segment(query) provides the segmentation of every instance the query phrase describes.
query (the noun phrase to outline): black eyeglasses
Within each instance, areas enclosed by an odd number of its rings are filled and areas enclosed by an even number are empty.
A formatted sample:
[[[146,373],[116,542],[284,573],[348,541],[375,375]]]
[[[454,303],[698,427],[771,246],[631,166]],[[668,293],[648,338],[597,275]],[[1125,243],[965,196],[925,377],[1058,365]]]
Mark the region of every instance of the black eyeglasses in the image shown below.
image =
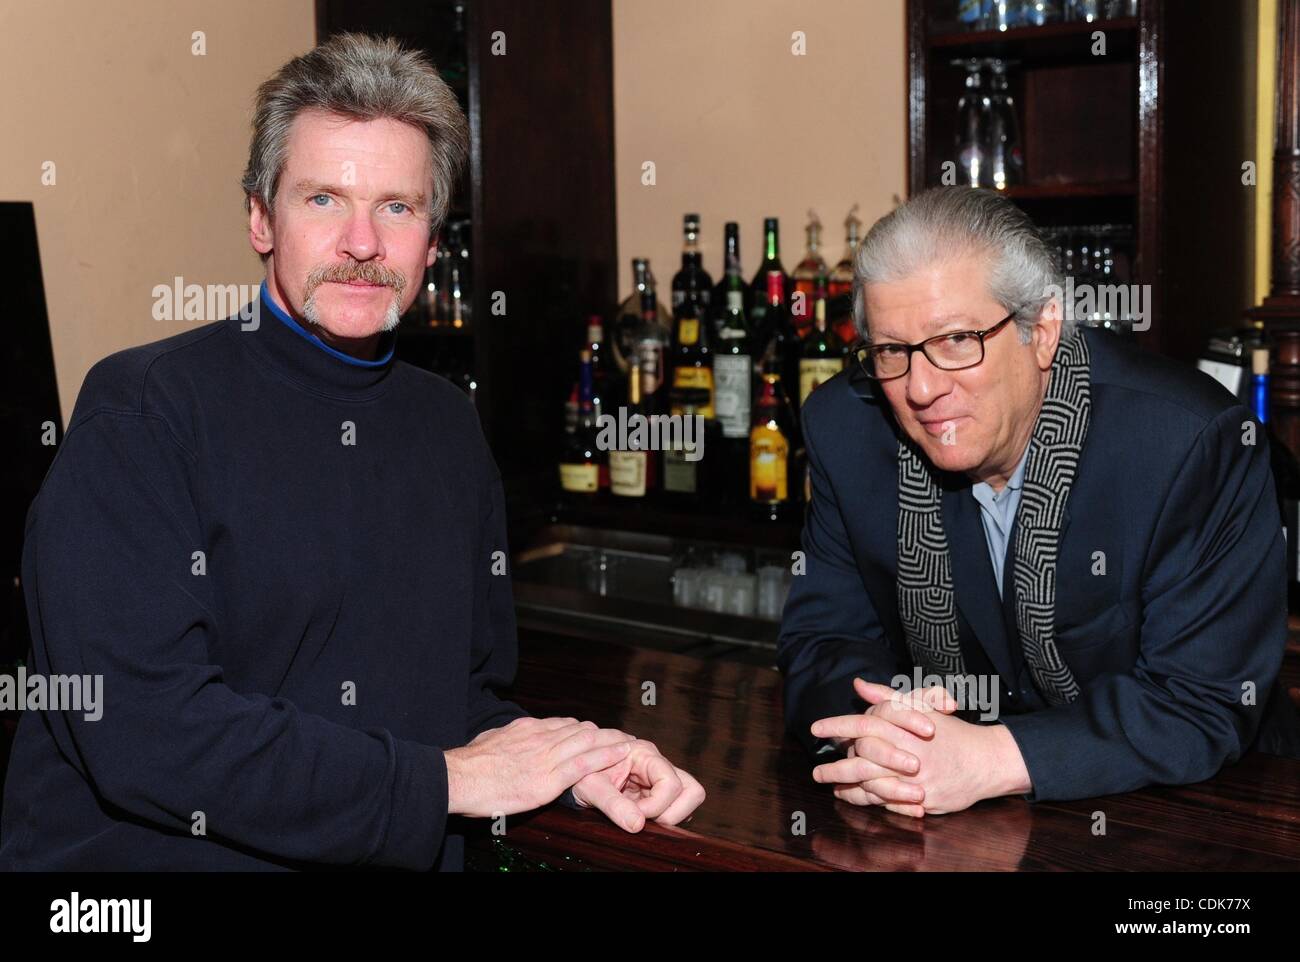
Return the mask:
[[[889,380],[908,374],[913,353],[920,350],[935,367],[944,370],[959,370],[976,366],[983,361],[985,354],[984,340],[995,334],[1017,315],[1018,311],[1013,311],[992,327],[978,331],[961,331],[938,335],[915,344],[888,343],[884,344],[861,343],[854,348],[853,353],[864,373],[875,380]]]

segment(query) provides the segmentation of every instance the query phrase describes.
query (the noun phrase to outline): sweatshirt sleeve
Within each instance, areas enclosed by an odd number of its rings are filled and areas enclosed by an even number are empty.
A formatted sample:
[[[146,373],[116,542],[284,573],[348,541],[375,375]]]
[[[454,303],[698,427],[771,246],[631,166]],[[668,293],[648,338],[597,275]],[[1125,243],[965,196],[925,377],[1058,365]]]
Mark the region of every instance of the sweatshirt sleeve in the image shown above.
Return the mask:
[[[1098,677],[1069,705],[1002,718],[1021,750],[1032,784],[1031,800],[1066,800],[1125,792],[1150,784],[1188,784],[1212,777],[1225,763],[1237,760],[1256,732],[1285,650],[1287,616],[1283,538],[1266,443],[1243,444],[1242,424],[1250,418],[1244,408],[1234,406],[1202,430],[1166,496],[1143,573],[1140,653],[1132,670]]]
[[[302,711],[285,699],[234,691],[209,656],[209,643],[221,630],[204,578],[193,573],[194,553],[203,549],[200,520],[189,488],[193,456],[156,414],[99,409],[77,419],[64,441],[29,517],[23,569],[37,668],[44,673],[102,676],[102,699],[97,720],[80,711],[51,712],[48,719],[60,748],[106,803],[162,829],[191,835],[201,812],[207,838],[289,860],[422,869],[434,867],[447,822],[448,791],[445,758],[439,749],[395,738],[387,729],[354,730]]]
[[[474,581],[475,592],[467,719],[467,743],[482,732],[503,726],[528,713],[515,703],[503,700],[496,695],[495,689],[508,686],[513,682],[517,666],[517,629],[514,611],[503,487],[499,476],[494,474],[490,486],[488,511],[482,524],[482,539]]]

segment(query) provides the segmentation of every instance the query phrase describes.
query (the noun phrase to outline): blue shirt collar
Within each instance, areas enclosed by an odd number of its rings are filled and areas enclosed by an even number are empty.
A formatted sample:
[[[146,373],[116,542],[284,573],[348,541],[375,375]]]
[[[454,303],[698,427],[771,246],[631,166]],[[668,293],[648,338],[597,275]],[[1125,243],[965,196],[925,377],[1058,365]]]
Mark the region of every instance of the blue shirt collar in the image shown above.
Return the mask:
[[[270,294],[265,279],[261,286],[261,296],[275,317],[291,330],[320,350],[342,362],[357,367],[369,369],[384,368],[393,359],[396,338],[390,333],[381,338],[381,348],[385,338],[388,342],[387,352],[375,360],[364,360],[334,349],[312,333],[307,330],[288,314],[274,299]]]
[[[991,510],[995,504],[1004,505],[1009,500],[1008,496],[1012,492],[1019,492],[1023,487],[1024,478],[1029,450],[1032,443],[1032,438],[1025,450],[1015,470],[1002,490],[998,492],[994,492],[991,485],[986,482],[979,482],[973,485],[971,490],[974,497],[984,507]],[[1018,494],[1014,496],[1018,500]]]

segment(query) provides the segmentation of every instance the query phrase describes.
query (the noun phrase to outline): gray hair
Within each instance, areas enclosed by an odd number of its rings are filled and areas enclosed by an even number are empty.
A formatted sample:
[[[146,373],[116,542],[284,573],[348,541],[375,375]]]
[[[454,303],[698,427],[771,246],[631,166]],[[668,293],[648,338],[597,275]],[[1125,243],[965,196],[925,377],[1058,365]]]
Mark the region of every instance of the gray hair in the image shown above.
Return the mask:
[[[1028,216],[1005,197],[990,190],[955,187],[929,188],[876,222],[861,243],[855,259],[853,298],[854,317],[859,335],[870,341],[864,294],[865,285],[904,279],[933,264],[971,254],[989,257],[988,286],[990,295],[1009,312],[1014,312],[1022,343],[1028,343],[1044,308],[1063,287],[1054,249],[1048,245]],[[1061,343],[1067,342],[1074,336],[1074,319],[1062,317]]]
[[[256,196],[270,216],[285,158],[288,134],[295,117],[304,110],[320,110],[361,121],[386,118],[416,126],[426,133],[432,149],[430,208],[432,237],[442,226],[468,153],[468,123],[454,93],[421,53],[404,49],[395,39],[343,32],[286,64],[258,88],[248,163],[242,179],[246,211]]]

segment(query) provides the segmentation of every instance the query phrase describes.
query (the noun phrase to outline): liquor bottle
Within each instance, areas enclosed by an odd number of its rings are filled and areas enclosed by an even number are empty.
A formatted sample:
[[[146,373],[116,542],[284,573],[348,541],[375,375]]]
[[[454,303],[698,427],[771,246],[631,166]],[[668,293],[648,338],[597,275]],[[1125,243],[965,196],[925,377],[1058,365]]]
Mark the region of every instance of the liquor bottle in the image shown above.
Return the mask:
[[[642,309],[644,294],[647,288],[653,284],[653,276],[648,258],[634,258],[632,262],[633,272],[633,291],[617,308],[611,340],[612,355],[619,377],[626,379],[631,360],[635,355],[635,340],[642,323]],[[667,329],[671,329],[672,316],[661,303],[656,308],[658,319]]]
[[[681,394],[686,390],[695,389],[705,392],[699,412],[707,418],[715,417],[715,390],[711,326],[700,313],[698,304],[687,298],[677,310],[671,353],[672,378],[669,396],[671,414],[682,414]]]
[[[779,271],[783,280],[782,302],[788,304],[791,291],[791,285],[779,257],[779,223],[777,217],[766,218],[764,224],[764,259],[751,283],[751,299],[750,321],[753,330],[760,331],[769,327],[766,322],[766,313],[768,301],[768,276],[771,271]]]
[[[589,501],[599,498],[602,488],[608,487],[608,459],[597,443],[598,432],[594,408],[590,351],[584,350],[580,352],[579,409],[578,425],[574,433],[566,437],[560,463],[561,488],[571,499]]]
[[[729,308],[728,295],[729,287],[728,272],[734,262],[737,273],[743,278],[740,253],[739,226],[737,222],[727,222],[724,229],[723,273],[713,290],[711,300],[715,333],[720,332],[722,328],[723,316]],[[747,315],[751,311],[752,303],[749,289],[742,283],[744,293],[742,308]]]
[[[714,355],[715,406],[720,428],[722,453],[718,461],[723,478],[721,492],[724,503],[743,504],[747,498],[749,445],[754,373],[753,343],[746,323],[743,304],[745,287],[737,259],[729,264],[725,280],[727,287],[727,302]]]
[[[767,305],[767,330],[762,334],[764,347],[759,354],[760,366],[764,369],[771,369],[780,375],[783,384],[791,385],[791,390],[797,392],[800,362],[802,355],[802,344],[784,302],[784,278],[777,270],[769,273],[765,300]]]
[[[795,320],[796,329],[802,339],[810,335],[813,322],[813,301],[827,274],[827,268],[820,252],[821,223],[815,212],[809,209],[809,222],[806,227],[807,249],[803,258],[796,267],[792,277],[794,288],[791,305],[791,313]]]
[[[578,382],[574,382],[570,395],[565,407],[565,429],[566,435],[574,434],[578,427],[580,411],[579,388]]]
[[[1269,399],[1270,386],[1269,363],[1269,348],[1257,347],[1252,352],[1252,380],[1251,403],[1252,411],[1263,427],[1269,448],[1270,461],[1281,518],[1285,545],[1289,612],[1300,612],[1300,467],[1288,448],[1274,433],[1270,416]]]
[[[793,419],[780,384],[780,374],[769,368],[763,372],[760,395],[754,405],[750,440],[749,473],[749,499],[754,515],[761,520],[776,521],[789,519],[792,512],[792,475],[794,448]]]
[[[665,445],[662,454],[662,499],[674,509],[686,511],[709,510],[719,503],[718,486],[720,482],[717,453],[722,444],[717,419],[702,418],[703,430],[702,436],[696,429],[700,423],[694,420],[697,415],[703,415],[704,404],[708,401],[707,392],[701,388],[686,388],[681,391],[676,399],[684,430],[690,420],[693,453],[682,442]],[[684,435],[678,441],[686,441]]]
[[[654,414],[663,413],[666,408],[666,360],[672,337],[672,319],[668,317],[668,323],[664,323],[662,306],[658,303],[653,275],[649,273],[641,294],[641,318],[633,338],[633,354],[640,369],[642,398],[647,410]]]
[[[711,277],[703,267],[701,254],[698,247],[700,219],[698,214],[690,213],[684,216],[684,246],[682,256],[682,266],[672,280],[672,309],[675,317],[683,302],[689,300],[695,304],[701,319],[711,318],[711,305],[713,282]]]
[[[430,319],[430,326],[442,326],[451,324],[452,309],[450,296],[453,254],[451,248],[451,226],[447,225],[444,232],[445,240],[439,244],[433,269],[432,315]]]
[[[650,448],[648,435],[636,443],[629,442],[627,447],[609,451],[610,490],[612,494],[621,498],[634,499],[643,502],[657,485],[657,452]],[[633,362],[629,379],[629,401],[626,420],[631,426],[647,416],[641,397],[639,365]]]
[[[854,276],[854,264],[860,240],[862,222],[856,215],[859,205],[855,203],[845,220],[846,236],[846,249],[844,255],[828,275],[828,296],[833,299],[845,295],[851,295]]]
[[[604,323],[600,315],[593,314],[588,317],[586,345],[591,354],[593,377],[593,404],[597,419],[615,406],[616,382],[614,367],[610,353],[605,346]]]
[[[803,343],[799,365],[799,409],[801,410],[808,397],[818,386],[837,374],[843,369],[845,361],[843,345],[835,333],[827,330],[825,288],[817,290],[814,306],[815,321],[812,331]]]

